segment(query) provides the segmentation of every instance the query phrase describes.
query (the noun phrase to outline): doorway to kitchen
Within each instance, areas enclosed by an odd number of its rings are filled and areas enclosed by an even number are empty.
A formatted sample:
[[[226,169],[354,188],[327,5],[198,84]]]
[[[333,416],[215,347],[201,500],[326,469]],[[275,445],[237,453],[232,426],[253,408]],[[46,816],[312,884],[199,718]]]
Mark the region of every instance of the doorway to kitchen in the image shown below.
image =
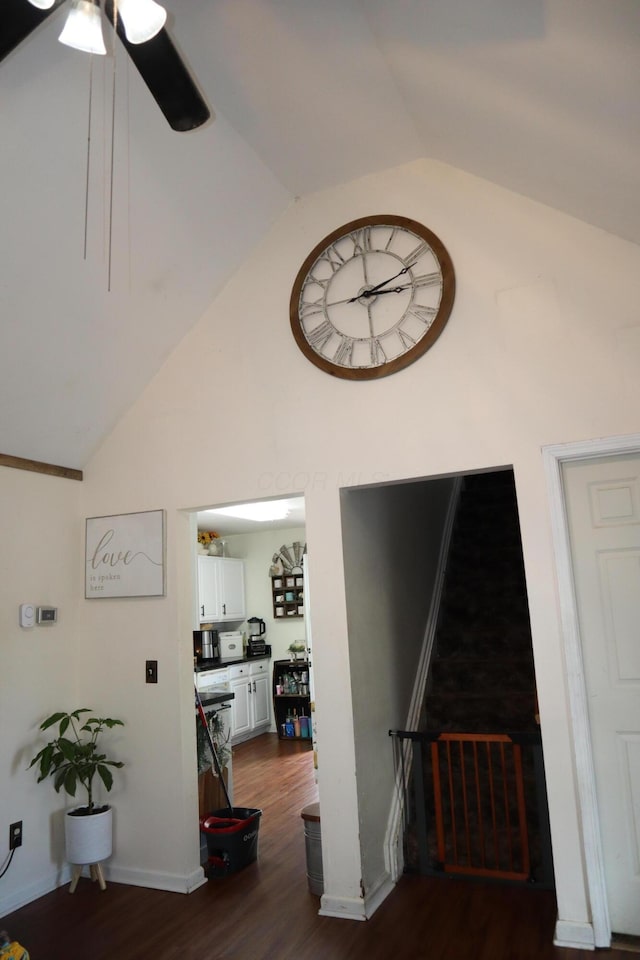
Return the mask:
[[[294,741],[298,749],[312,751],[308,610],[304,497],[299,496],[241,504],[206,507],[191,511],[194,653],[197,688],[228,691],[225,728],[229,739],[225,752],[230,796],[234,796],[232,748],[263,735]],[[211,769],[200,773],[200,815],[213,792],[201,783],[211,778]],[[279,689],[286,678],[287,691]]]

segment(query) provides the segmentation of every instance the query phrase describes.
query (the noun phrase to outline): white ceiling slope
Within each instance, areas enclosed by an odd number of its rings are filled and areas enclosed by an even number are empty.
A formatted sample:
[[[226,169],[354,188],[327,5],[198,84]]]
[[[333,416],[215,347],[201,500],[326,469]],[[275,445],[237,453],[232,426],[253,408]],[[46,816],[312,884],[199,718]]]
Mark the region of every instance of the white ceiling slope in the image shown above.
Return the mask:
[[[59,10],[0,65],[1,148],[0,239],[0,452],[81,468],[218,291],[293,197],[421,157],[437,159],[547,204],[640,244],[640,0],[329,0],[166,0],[171,34],[188,61],[215,118],[204,128],[184,135],[172,132],[119,47],[117,96],[112,233],[111,291],[107,291],[109,196],[103,185],[110,126],[110,81],[102,61],[94,67],[87,253],[83,260],[89,58],[55,42],[66,12]]]

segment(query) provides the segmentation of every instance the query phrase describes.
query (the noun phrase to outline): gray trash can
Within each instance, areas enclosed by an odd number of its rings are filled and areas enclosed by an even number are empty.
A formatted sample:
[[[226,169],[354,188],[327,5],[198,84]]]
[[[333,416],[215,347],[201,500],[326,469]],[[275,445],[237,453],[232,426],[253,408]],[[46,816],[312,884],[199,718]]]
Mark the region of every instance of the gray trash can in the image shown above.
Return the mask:
[[[304,822],[305,841],[307,872],[307,878],[309,891],[316,896],[321,896],[324,890],[321,839],[321,829],[319,803],[315,802],[302,809],[301,816]]]

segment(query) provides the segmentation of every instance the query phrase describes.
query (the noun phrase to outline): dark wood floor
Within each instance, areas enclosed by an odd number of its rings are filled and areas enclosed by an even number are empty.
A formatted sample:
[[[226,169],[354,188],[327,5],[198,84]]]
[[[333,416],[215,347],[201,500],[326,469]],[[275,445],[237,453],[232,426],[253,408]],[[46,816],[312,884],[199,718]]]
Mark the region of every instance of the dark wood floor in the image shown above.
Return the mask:
[[[269,733],[234,749],[235,805],[262,808],[258,860],[231,876],[211,880],[189,896],[109,883],[104,893],[91,881],[82,879],[73,897],[64,887],[5,917],[0,924],[29,951],[33,960],[346,960],[590,960],[592,952],[555,948],[552,944],[555,916],[554,895],[548,891],[406,876],[367,923],[317,916],[319,900],[307,891],[302,808],[317,798],[309,745],[279,740]],[[628,960],[630,954],[615,949],[599,954],[608,960]]]

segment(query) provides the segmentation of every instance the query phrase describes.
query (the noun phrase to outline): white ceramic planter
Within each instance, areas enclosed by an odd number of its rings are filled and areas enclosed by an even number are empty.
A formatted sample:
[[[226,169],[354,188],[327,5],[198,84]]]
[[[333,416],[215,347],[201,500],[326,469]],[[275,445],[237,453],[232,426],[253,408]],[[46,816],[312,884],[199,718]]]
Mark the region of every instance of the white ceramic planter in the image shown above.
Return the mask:
[[[65,820],[66,857],[68,863],[77,864],[91,864],[98,863],[108,858],[112,852],[112,810],[109,806],[105,811],[88,816],[70,816],[71,811],[66,811]]]

